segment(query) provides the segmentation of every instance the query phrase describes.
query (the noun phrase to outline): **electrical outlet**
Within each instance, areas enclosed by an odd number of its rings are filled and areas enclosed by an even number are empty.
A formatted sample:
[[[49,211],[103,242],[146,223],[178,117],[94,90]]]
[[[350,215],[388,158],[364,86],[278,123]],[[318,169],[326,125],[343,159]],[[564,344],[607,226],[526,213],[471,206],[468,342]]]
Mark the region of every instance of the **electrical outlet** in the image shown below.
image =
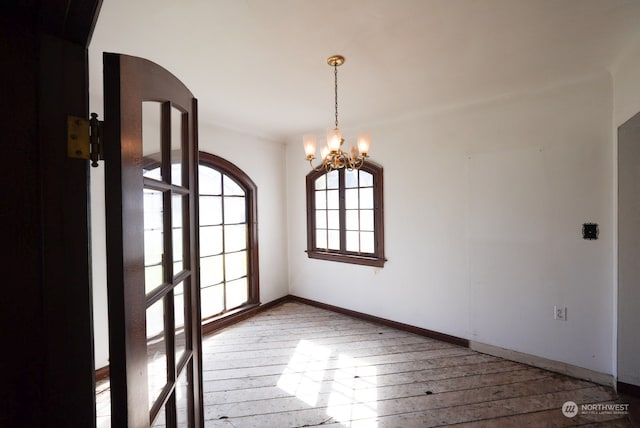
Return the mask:
[[[562,306],[554,306],[554,319],[557,320],[562,320],[566,321],[567,319],[567,308]]]

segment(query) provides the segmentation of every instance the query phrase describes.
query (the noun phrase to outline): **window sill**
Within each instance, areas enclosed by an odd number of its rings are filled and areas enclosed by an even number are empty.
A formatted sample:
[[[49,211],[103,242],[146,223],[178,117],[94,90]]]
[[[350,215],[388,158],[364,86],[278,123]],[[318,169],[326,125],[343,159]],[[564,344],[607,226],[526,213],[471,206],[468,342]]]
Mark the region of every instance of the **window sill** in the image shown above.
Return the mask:
[[[307,250],[306,252],[309,258],[330,261],[352,264],[379,267],[384,267],[384,264],[387,260],[383,257],[381,258],[373,256],[370,257],[366,256],[347,254],[343,254],[323,251],[311,250]]]
[[[202,321],[202,334],[206,335],[233,324],[239,321],[250,317],[256,313],[260,304],[256,303],[252,304],[250,303],[235,309],[231,310],[220,315],[208,318]]]

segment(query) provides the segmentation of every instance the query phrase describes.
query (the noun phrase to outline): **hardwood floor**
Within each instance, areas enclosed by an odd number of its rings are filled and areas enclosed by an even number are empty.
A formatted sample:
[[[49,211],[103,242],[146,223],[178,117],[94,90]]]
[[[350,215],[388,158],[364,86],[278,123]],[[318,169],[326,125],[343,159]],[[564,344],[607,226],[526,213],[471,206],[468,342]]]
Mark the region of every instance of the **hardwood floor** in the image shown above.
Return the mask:
[[[586,414],[581,412],[572,418],[565,417],[560,408],[568,400],[580,404],[621,403],[613,389],[476,352],[462,347],[367,322],[296,302],[289,302],[266,311],[205,338],[203,342],[205,418],[206,428],[365,427],[423,427],[453,425],[469,427],[582,426],[630,427],[626,415],[606,414],[601,411]]]

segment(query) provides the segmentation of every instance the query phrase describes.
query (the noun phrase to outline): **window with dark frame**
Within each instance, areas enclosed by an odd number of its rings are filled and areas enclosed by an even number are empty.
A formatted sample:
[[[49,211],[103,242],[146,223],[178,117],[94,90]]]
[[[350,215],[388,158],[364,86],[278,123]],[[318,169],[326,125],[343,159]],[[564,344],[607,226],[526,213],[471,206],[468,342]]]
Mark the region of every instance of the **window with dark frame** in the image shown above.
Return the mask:
[[[383,209],[383,171],[382,167],[368,160],[360,170],[341,169],[328,172],[324,171],[312,171],[306,177],[307,215],[307,255],[311,258],[371,266],[382,267],[386,260],[384,256]]]
[[[260,303],[259,286],[257,215],[257,187],[247,174],[232,163],[218,156],[200,151],[198,173],[200,210],[199,217],[201,317],[204,327],[212,326],[226,314],[250,308]],[[160,164],[150,155],[144,162],[145,177],[160,179]],[[162,212],[162,201],[157,200],[152,192],[145,192],[145,212]],[[161,274],[159,262],[145,260],[145,270],[152,273]],[[157,235],[156,228],[146,218],[145,235]],[[173,176],[180,176],[179,164],[172,165]],[[173,234],[181,233],[181,227],[173,227]],[[181,260],[177,260],[176,271],[181,269]],[[160,253],[156,258],[162,258]]]
[[[259,303],[258,254],[256,186],[246,174],[233,164],[217,156],[201,152],[199,168],[200,228],[200,255],[201,309],[203,322],[214,321],[220,316],[230,311]]]

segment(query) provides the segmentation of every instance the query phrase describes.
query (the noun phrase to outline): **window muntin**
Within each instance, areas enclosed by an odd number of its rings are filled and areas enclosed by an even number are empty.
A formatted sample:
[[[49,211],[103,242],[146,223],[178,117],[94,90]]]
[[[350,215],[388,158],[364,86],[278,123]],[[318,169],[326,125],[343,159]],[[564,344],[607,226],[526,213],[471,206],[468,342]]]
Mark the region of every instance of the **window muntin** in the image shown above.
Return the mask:
[[[315,258],[376,266],[381,266],[385,263],[383,247],[382,168],[375,164],[369,162],[359,170],[342,169],[329,172],[321,171],[313,171],[307,177],[307,204],[308,244],[307,253],[310,258]]]

